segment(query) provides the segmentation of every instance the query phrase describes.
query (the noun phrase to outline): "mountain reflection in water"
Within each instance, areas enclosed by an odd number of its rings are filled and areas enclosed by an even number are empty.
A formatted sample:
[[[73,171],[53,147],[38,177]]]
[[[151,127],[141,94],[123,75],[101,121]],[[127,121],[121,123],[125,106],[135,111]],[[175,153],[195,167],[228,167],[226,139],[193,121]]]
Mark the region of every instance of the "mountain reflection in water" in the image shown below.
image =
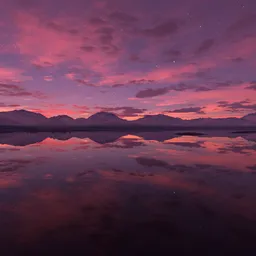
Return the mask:
[[[218,133],[206,133],[201,136],[183,136],[170,132],[156,133],[152,132],[131,134],[111,132],[39,133],[20,133],[0,134],[0,248],[4,255],[54,255],[68,253],[74,255],[167,255],[174,253],[196,253],[200,255],[216,255],[241,252],[248,255],[254,255],[256,230],[256,134]]]

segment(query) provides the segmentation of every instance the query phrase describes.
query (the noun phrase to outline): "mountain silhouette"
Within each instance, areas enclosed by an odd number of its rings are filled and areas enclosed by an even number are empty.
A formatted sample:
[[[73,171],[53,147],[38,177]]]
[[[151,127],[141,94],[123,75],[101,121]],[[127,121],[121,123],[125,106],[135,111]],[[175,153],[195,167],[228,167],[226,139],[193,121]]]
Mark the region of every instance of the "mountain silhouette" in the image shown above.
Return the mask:
[[[55,116],[48,119],[48,122],[45,122],[49,125],[74,125],[74,119],[66,115],[58,115],[60,116]]]
[[[256,113],[251,113],[253,114],[249,114],[243,117],[242,119],[246,121],[253,122],[251,123],[256,123]]]
[[[127,121],[120,118],[114,114],[113,113],[105,112],[99,112],[91,116],[86,120],[86,124],[89,125],[122,125],[127,123]]]
[[[251,127],[256,126],[256,113],[250,114],[240,118],[204,118],[189,120],[184,120],[180,118],[176,118],[165,115],[146,115],[145,117],[132,121],[125,120],[112,113],[106,112],[99,112],[91,116],[87,119],[83,118],[74,119],[66,115],[61,115],[48,118],[41,114],[25,110],[13,110],[15,111],[4,112],[0,112],[0,126],[13,126],[11,127],[20,126],[47,127],[111,127],[109,128],[118,126],[134,128],[139,127],[210,127]]]
[[[169,116],[158,114],[160,115],[147,115],[144,117],[140,119],[133,121],[133,123],[137,125],[154,126],[159,125],[163,126],[176,125],[182,125],[184,122],[185,121],[179,118],[174,118]]]
[[[41,125],[46,123],[48,119],[44,116],[42,114],[29,111],[25,110],[13,110],[15,111],[4,112],[0,112],[0,125]]]

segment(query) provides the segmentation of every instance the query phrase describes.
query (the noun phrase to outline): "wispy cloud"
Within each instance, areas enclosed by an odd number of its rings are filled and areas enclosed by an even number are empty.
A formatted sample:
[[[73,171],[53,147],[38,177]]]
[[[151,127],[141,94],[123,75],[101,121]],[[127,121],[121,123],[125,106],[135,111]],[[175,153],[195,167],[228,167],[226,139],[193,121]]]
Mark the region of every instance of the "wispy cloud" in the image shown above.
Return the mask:
[[[136,116],[144,114],[147,109],[142,109],[131,107],[97,107],[96,109],[100,111],[102,111],[118,113],[119,116],[124,117],[136,117]]]
[[[37,91],[29,91],[20,86],[11,84],[6,84],[0,83],[0,96],[11,97],[23,97],[27,96],[36,98],[41,99],[47,98],[47,97],[44,93]]]
[[[205,114],[204,109],[204,107],[190,107],[186,108],[183,108],[172,110],[167,111],[167,113],[192,113],[201,114]]]
[[[147,89],[139,91],[136,95],[137,98],[150,98],[158,96],[167,94],[170,90],[170,88],[161,88],[157,89]]]

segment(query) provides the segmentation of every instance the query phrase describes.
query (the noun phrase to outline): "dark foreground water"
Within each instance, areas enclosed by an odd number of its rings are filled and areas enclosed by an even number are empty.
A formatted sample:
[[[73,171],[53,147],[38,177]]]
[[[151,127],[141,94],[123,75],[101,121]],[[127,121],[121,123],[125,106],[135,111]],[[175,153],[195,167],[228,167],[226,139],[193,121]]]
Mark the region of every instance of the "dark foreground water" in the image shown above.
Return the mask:
[[[155,133],[140,133],[135,135],[97,132],[99,133],[68,133],[62,134],[40,133],[34,134],[22,133],[0,134],[0,256],[11,255],[174,255],[182,254],[195,255],[256,255],[256,134],[207,134],[203,136],[179,136],[169,132]]]

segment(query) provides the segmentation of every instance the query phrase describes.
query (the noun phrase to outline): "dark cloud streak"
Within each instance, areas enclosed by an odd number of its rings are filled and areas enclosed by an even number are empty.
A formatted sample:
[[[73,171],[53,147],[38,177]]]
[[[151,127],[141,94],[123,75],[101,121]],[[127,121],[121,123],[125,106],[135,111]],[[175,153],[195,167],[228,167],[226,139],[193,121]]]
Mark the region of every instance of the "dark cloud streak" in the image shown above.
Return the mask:
[[[204,107],[187,107],[189,108],[184,108],[168,111],[166,112],[169,113],[192,113],[201,114],[205,114],[204,110],[203,112]]]
[[[130,107],[97,107],[100,111],[107,112],[118,112],[118,115],[122,117],[135,117],[140,114],[144,114],[145,111],[147,111],[147,109],[142,109]]]
[[[226,109],[227,111],[234,112],[246,110],[251,110],[256,111],[256,104],[250,104],[250,101],[246,100],[243,100],[245,101],[235,102],[230,103],[227,101],[219,101],[218,104],[219,104],[218,106]]]
[[[205,53],[206,52],[212,48],[215,42],[214,39],[208,39],[204,41],[203,41],[196,51],[196,53],[195,51],[196,55]]]
[[[136,94],[136,98],[150,98],[163,95],[167,94],[170,90],[170,89],[166,87],[166,88],[151,89],[147,89],[140,91]]]
[[[175,33],[178,32],[179,26],[177,22],[175,21],[168,21],[148,29],[144,29],[142,32],[143,35],[151,37],[165,37],[167,36]]]
[[[47,98],[46,97],[46,95],[41,92],[37,91],[30,92],[20,86],[11,84],[6,84],[0,83],[0,96],[13,97],[25,97],[27,96],[36,98],[41,99]]]

